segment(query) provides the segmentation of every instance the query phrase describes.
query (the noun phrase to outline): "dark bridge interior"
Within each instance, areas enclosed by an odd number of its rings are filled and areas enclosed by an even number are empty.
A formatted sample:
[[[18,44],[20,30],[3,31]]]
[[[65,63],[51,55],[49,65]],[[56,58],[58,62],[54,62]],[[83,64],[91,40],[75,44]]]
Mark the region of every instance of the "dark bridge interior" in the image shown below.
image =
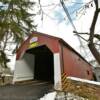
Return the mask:
[[[54,80],[54,65],[53,58],[53,54],[47,46],[43,45],[44,46],[41,46],[27,50],[26,53],[30,53],[35,55],[35,64],[34,73],[34,77],[36,80],[51,81],[53,84]]]

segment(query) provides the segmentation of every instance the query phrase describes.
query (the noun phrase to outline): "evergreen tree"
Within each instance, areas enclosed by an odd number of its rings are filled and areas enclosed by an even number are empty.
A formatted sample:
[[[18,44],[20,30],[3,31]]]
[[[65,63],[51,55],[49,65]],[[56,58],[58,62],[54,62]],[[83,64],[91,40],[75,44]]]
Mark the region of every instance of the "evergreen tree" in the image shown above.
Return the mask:
[[[25,36],[30,34],[36,27],[36,25],[34,25],[34,23],[33,19],[35,15],[35,14],[29,12],[30,10],[30,9],[34,11],[34,4],[36,3],[29,0],[0,0],[0,62],[2,66],[2,63],[4,63],[8,61],[6,55],[5,51],[7,46],[7,43],[9,39],[16,43],[17,44],[15,50],[18,46],[23,40]],[[2,67],[6,67],[6,64],[3,64],[4,66]],[[6,57],[1,57],[4,55]]]

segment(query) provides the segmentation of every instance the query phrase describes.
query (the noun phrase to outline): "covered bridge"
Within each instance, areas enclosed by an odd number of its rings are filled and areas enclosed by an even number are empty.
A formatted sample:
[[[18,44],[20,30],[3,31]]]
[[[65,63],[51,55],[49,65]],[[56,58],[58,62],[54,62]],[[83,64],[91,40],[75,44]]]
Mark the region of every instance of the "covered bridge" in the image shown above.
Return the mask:
[[[27,40],[23,42],[17,52],[17,56],[16,59],[17,59],[14,73],[14,77],[13,82],[27,80],[32,80],[30,79],[37,80],[50,81],[54,84],[54,88],[58,90],[60,90],[62,87],[62,78],[65,76],[71,76],[86,79],[92,80],[93,79],[92,66],[78,53],[69,45],[63,40],[60,38],[59,38],[41,33],[37,32],[33,32],[28,38]]]

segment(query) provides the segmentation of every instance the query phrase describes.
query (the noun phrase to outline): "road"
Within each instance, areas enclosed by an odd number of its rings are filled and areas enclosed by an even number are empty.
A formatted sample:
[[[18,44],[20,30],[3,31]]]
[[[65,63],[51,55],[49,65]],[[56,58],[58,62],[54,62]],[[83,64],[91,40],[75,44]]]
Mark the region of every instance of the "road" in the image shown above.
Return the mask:
[[[50,83],[46,82],[30,82],[32,83],[22,84],[9,85],[5,86],[0,86],[0,100],[37,100],[41,97],[45,95],[44,94],[48,93],[52,88],[52,85]]]

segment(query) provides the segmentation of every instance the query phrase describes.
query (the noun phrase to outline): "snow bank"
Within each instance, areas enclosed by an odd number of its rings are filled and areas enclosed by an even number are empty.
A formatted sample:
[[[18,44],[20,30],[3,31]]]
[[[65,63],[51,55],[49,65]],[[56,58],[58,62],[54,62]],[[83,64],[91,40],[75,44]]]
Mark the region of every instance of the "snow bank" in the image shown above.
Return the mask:
[[[39,99],[42,100],[55,100],[56,94],[58,93],[54,92],[50,92],[52,93],[45,94],[42,98]]]

